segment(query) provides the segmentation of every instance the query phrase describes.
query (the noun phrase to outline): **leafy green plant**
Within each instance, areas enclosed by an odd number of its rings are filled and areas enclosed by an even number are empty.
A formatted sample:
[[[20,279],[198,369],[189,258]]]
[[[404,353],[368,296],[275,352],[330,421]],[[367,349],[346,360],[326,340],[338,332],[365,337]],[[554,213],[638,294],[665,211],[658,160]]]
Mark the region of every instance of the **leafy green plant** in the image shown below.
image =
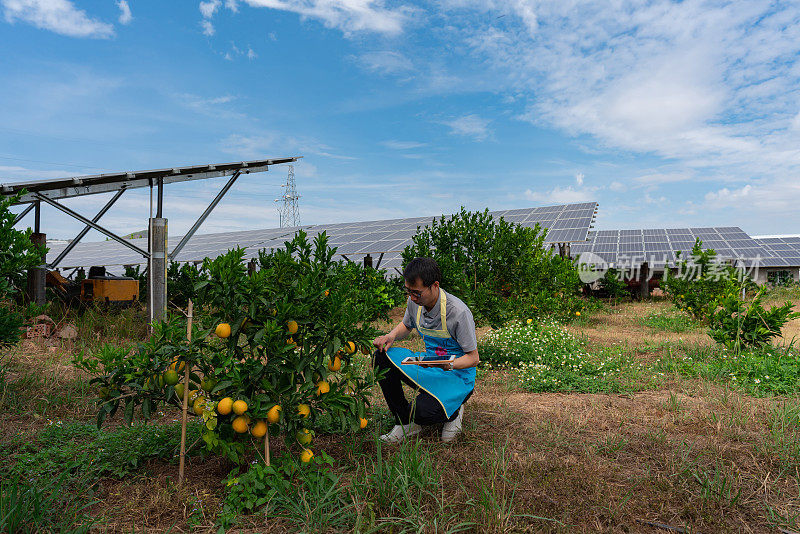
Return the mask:
[[[137,408],[147,420],[159,405],[182,405],[185,368],[190,368],[189,394],[192,412],[203,419],[205,447],[239,463],[245,460],[243,453],[251,438],[261,439],[271,424],[271,433],[282,434],[287,444],[305,451],[323,419],[327,430],[333,421],[341,432],[358,430],[367,414],[370,382],[352,362],[366,353],[377,331],[362,320],[374,302],[367,299],[352,300],[354,290],[347,279],[337,276],[335,262],[325,234],[318,235],[312,245],[302,230],[279,251],[259,253],[260,269],[250,274],[244,262],[244,251],[237,248],[214,259],[205,259],[202,269],[208,275],[195,286],[197,317],[190,343],[186,339],[185,319],[181,317],[157,325],[151,338],[132,349],[108,346],[75,360],[77,365],[95,376],[92,381],[100,393],[98,424],[121,409],[126,423],[130,423]]]
[[[0,303],[0,347],[5,345],[14,344],[19,341],[21,334],[20,328],[23,326],[22,316],[13,310],[10,305],[7,306]]]
[[[766,311],[761,304],[765,290],[761,288],[750,301],[743,301],[738,290],[732,290],[719,299],[719,306],[715,309],[710,310],[708,319],[709,327],[709,335],[716,341],[737,353],[748,348],[766,345],[773,339],[781,336],[782,329],[789,320],[800,317],[800,313],[792,311],[794,306],[790,301],[781,306],[774,306]]]
[[[234,524],[240,515],[254,512],[263,508],[263,513],[271,517],[280,518],[304,532],[326,532],[342,530],[350,523],[351,507],[341,489],[340,478],[332,470],[333,460],[323,452],[320,456],[312,458],[308,465],[298,464],[296,458],[285,456],[275,459],[270,467],[260,463],[253,464],[246,472],[240,474],[239,468],[235,468],[223,483],[228,488],[222,510],[216,519],[221,526],[228,527]]]
[[[744,285],[746,290],[754,285],[744,275],[742,271],[727,263],[720,261],[714,249],[703,249],[701,240],[697,239],[688,258],[684,257],[681,251],[677,252],[677,272],[666,271],[661,283],[664,291],[676,306],[687,313],[695,320],[705,322],[718,304],[718,300]]]
[[[609,268],[598,281],[601,291],[606,295],[609,300],[615,304],[624,298],[629,297],[630,295],[630,290],[624,280],[622,279],[621,272],[614,268]]]
[[[577,270],[572,261],[554,254],[545,244],[546,231],[537,226],[530,228],[507,222],[503,218],[496,222],[488,212],[468,212],[463,207],[458,214],[433,220],[430,226],[419,229],[411,244],[402,252],[403,262],[407,263],[416,257],[433,257],[442,270],[442,287],[457,295],[469,305],[477,322],[499,325],[511,319],[545,314],[570,319],[583,306],[578,294],[581,284]]]

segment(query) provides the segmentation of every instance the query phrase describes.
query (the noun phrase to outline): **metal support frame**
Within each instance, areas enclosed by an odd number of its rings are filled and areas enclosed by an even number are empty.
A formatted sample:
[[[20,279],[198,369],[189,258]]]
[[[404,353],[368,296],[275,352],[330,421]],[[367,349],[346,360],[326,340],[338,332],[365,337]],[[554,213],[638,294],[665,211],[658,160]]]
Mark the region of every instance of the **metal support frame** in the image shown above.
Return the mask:
[[[31,211],[37,205],[34,203],[30,203],[23,211],[16,216],[14,220],[13,225],[15,225]]]
[[[36,198],[45,202],[66,214],[78,220],[88,226],[104,234],[110,238],[131,249],[142,255],[142,256],[146,258],[150,255],[145,251],[126,240],[118,236],[112,232],[104,228],[63,205],[45,196],[38,193],[34,193]]]
[[[377,263],[375,266],[376,271],[378,269],[379,269],[381,263],[385,253],[380,253]]]
[[[236,171],[226,184],[220,191],[215,198],[197,220],[191,228],[176,246],[169,254],[169,259],[173,260],[182,249],[197,230],[234,184],[240,175],[242,171]],[[161,199],[161,195],[159,192],[159,216],[160,218]]]
[[[49,268],[54,269],[63,259],[80,241],[92,228],[87,224],[82,231],[72,240],[53,262],[49,264]],[[123,194],[127,190],[124,188],[119,190],[97,214],[92,220],[92,222],[97,223],[103,216]]]

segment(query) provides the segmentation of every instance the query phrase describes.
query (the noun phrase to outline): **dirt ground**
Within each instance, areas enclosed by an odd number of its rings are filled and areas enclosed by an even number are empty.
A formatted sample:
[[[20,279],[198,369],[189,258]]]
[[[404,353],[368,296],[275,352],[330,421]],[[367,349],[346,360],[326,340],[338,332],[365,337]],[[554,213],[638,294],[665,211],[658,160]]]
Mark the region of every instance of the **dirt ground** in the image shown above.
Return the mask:
[[[800,404],[797,398],[755,398],[709,381],[666,376],[656,389],[619,394],[528,393],[518,390],[509,374],[498,370],[482,377],[465,409],[463,434],[455,444],[441,445],[436,429],[427,429],[421,444],[431,451],[442,474],[442,486],[456,505],[476,507],[486,484],[501,485],[510,513],[501,512],[474,532],[704,532],[778,533],[778,524],[795,528],[800,517],[800,453],[790,441],[792,434],[781,435],[776,412]],[[213,514],[220,504],[223,490],[219,483],[230,467],[216,458],[190,460],[190,483],[179,489],[175,484],[175,463],[154,461],[147,464],[139,477],[102,480],[90,511],[107,519],[103,530],[157,532],[213,531]],[[75,347],[65,343],[26,342],[6,356],[42,377],[32,386],[44,389],[0,413],[0,434],[35,432],[48,418],[93,420],[92,392],[74,393],[75,381],[81,378],[70,363]],[[653,358],[636,349],[704,345],[713,343],[701,327],[679,333],[660,331],[641,325],[641,319],[655,312],[670,313],[671,305],[665,302],[633,302],[595,313],[567,327],[593,345],[627,347],[632,358]],[[334,436],[319,436],[314,446],[326,451],[342,465],[355,462],[354,454],[375,454],[372,441],[347,445]],[[246,520],[242,532],[286,532],[278,523],[267,528],[262,520]],[[187,520],[201,501],[210,516],[191,527]],[[800,333],[800,318],[786,328],[784,342]],[[399,345],[418,349],[422,347],[415,335]],[[387,330],[402,318],[402,310],[393,310]],[[163,422],[175,420],[176,414],[164,414]],[[118,417],[107,424],[109,429],[119,424]],[[445,531],[441,525],[422,532]],[[6,380],[20,379],[15,370]],[[379,406],[382,400],[378,393],[373,398]],[[345,470],[344,478],[358,475]]]

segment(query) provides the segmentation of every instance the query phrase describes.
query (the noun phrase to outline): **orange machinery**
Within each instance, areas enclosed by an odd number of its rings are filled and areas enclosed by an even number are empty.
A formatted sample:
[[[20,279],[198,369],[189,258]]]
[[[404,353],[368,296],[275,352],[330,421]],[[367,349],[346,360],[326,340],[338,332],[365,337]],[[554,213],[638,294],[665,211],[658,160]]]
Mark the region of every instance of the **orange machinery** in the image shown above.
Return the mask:
[[[47,286],[52,288],[64,301],[77,301],[84,304],[94,303],[113,304],[130,304],[139,300],[139,281],[133,278],[107,275],[104,267],[91,267],[87,278],[75,281],[65,278],[57,271],[48,271],[47,276]]]

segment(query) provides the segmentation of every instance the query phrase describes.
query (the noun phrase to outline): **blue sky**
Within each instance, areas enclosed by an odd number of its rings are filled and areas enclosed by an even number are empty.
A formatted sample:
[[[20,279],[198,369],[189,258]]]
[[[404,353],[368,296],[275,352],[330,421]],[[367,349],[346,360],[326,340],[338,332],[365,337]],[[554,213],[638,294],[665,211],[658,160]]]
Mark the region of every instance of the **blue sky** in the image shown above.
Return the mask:
[[[450,213],[461,207],[495,210],[584,201],[600,202],[597,229],[738,225],[751,234],[800,233],[800,8],[793,2],[451,0],[413,3],[364,0],[234,0],[178,2],[43,0],[0,0],[0,178],[2,182],[302,154],[295,168],[303,224],[377,219]],[[208,232],[279,226],[275,202],[286,171],[278,166],[268,173],[242,178],[200,231]],[[225,181],[218,179],[167,187],[166,198],[171,234],[186,230]],[[128,192],[103,220],[110,229],[123,233],[145,228],[149,202],[146,191]],[[81,226],[46,207],[44,229],[50,237],[70,238]],[[90,217],[105,203],[104,197],[83,197],[65,202]]]

